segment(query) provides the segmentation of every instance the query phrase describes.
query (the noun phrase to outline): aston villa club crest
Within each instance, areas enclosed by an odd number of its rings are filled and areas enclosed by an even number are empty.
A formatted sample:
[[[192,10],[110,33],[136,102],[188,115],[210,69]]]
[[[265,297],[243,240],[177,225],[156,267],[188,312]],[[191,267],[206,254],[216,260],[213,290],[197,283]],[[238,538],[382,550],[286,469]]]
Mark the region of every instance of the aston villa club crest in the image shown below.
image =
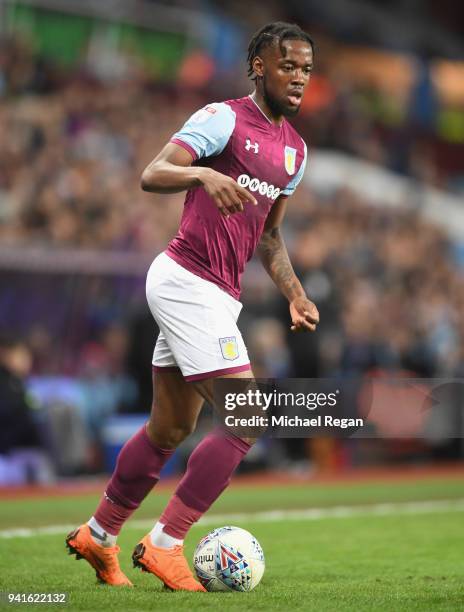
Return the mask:
[[[224,338],[219,338],[220,347],[223,358],[227,360],[236,360],[239,356],[238,345],[235,337],[226,337]]]
[[[285,168],[288,174],[292,176],[295,172],[296,160],[296,153],[297,153],[296,149],[285,145],[284,153],[285,163]]]

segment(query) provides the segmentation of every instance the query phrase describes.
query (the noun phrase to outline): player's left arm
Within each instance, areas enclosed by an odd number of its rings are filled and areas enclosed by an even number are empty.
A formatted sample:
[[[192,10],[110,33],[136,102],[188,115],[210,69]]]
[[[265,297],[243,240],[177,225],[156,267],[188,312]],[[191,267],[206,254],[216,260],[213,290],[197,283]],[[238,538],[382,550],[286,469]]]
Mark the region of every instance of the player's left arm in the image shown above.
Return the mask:
[[[266,220],[264,228],[257,250],[264,267],[276,285],[289,302],[289,306],[292,323],[291,330],[296,331],[308,330],[314,332],[319,321],[319,314],[316,306],[308,297],[295,273],[288,254],[286,246],[281,233],[280,227],[286,212],[288,198],[281,196],[273,205]]]

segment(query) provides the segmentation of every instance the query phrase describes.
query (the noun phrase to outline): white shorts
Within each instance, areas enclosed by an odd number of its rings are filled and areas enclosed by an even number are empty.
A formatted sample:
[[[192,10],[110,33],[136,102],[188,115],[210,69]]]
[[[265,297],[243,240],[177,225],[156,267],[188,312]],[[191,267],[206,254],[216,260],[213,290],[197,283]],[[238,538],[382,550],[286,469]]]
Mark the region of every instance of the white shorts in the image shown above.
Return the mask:
[[[185,379],[189,381],[199,380],[231,373],[245,371],[250,368],[248,354],[241,334],[236,323],[242,307],[241,303],[214,284],[190,272],[164,253],[160,253],[154,260],[148,272],[146,286],[147,301],[160,330],[153,357],[153,366],[155,370],[180,368]]]

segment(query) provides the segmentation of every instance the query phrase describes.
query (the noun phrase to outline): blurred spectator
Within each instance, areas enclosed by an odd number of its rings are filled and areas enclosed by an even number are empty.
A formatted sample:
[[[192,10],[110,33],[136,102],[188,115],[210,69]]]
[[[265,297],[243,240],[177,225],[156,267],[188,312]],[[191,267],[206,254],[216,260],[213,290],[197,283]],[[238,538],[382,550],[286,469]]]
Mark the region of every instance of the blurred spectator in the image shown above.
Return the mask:
[[[90,342],[83,347],[80,359],[79,377],[80,387],[84,396],[82,415],[87,428],[88,435],[94,444],[100,442],[101,432],[105,419],[118,412],[127,412],[132,406],[136,397],[136,387],[134,382],[125,372],[128,341],[127,333],[124,327],[113,324],[105,329],[99,342]]]
[[[248,335],[248,349],[253,367],[254,375],[258,378],[284,378],[288,376],[290,371],[290,357],[286,341],[285,327],[278,319],[268,317],[256,320]]]
[[[0,405],[2,425],[0,432],[0,453],[5,454],[17,447],[39,447],[40,443],[37,429],[31,413],[32,408],[28,400],[23,380],[29,373],[31,362],[31,358],[29,350],[19,339],[3,335],[0,339]]]
[[[36,420],[33,415],[33,408],[27,394],[23,381],[29,373],[31,365],[31,354],[26,345],[16,337],[3,334],[0,339],[0,485],[9,484],[18,484],[49,481],[52,476],[47,458],[42,449],[42,443]]]

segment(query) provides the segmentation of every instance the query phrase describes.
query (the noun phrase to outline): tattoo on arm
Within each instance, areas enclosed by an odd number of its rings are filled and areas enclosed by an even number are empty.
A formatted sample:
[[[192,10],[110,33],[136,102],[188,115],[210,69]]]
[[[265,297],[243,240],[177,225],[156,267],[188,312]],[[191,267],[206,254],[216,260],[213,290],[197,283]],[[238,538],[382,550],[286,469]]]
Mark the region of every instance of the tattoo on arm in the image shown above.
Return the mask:
[[[304,296],[305,293],[300,282],[296,276],[289,258],[288,253],[279,228],[275,227],[267,231],[263,232],[258,247],[258,252],[264,267],[278,288],[287,298],[290,301],[299,296]]]

